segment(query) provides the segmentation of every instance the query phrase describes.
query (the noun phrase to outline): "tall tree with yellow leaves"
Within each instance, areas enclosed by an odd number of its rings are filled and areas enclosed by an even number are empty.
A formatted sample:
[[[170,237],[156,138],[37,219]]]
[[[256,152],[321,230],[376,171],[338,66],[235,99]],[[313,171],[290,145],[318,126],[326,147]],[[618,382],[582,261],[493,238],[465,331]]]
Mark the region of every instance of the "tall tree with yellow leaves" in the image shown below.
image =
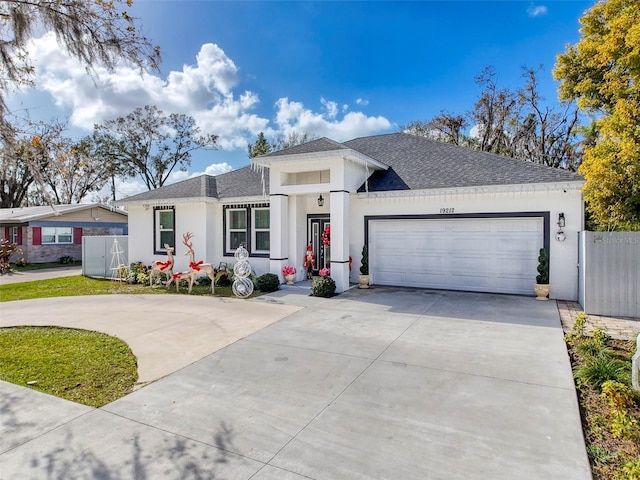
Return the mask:
[[[575,46],[568,45],[565,53],[559,55],[553,76],[560,81],[559,94],[561,99],[576,100],[581,110],[594,116],[597,135],[594,143],[585,145],[583,162],[578,171],[585,176],[586,183],[583,190],[589,213],[602,229],[640,230],[640,0],[606,0],[598,3],[588,10],[581,19],[581,39]]]

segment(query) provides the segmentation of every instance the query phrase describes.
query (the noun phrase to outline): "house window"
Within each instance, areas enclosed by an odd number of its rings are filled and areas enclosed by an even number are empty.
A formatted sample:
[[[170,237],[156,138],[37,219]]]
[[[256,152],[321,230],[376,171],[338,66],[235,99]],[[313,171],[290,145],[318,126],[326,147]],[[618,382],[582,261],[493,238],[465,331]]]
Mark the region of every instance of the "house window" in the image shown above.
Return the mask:
[[[269,253],[270,249],[270,212],[268,208],[257,208],[252,209],[253,217],[252,242],[253,248],[253,252],[258,253]]]
[[[224,225],[225,235],[225,255],[232,255],[241,244],[247,249],[252,256],[268,256],[270,249],[270,215],[268,204],[246,204],[242,205],[231,205],[225,207]]]
[[[73,227],[42,227],[42,244],[73,244]]]
[[[9,239],[12,244],[19,244],[19,228],[21,227],[10,227],[10,231],[9,234],[10,238]]]
[[[227,209],[227,245],[229,251],[234,251],[242,244],[248,249],[247,240],[247,209]]]
[[[165,243],[172,247],[175,247],[175,211],[174,207],[156,207],[154,210],[154,247],[155,253],[162,253],[166,251],[164,245]]]

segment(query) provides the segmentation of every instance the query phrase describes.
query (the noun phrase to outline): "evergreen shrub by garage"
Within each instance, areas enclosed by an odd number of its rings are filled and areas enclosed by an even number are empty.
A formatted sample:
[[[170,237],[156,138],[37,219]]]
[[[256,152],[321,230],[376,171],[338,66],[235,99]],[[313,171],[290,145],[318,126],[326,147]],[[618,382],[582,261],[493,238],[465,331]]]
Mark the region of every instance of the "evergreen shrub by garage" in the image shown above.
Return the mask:
[[[260,276],[256,279],[255,283],[258,289],[262,292],[268,293],[279,290],[280,281],[277,275],[271,273],[267,273]]]

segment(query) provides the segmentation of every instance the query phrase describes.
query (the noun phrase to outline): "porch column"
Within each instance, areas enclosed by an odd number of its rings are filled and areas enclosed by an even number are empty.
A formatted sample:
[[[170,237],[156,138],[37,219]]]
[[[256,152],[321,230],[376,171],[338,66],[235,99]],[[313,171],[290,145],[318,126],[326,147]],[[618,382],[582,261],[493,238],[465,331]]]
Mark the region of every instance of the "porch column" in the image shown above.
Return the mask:
[[[282,274],[282,267],[289,264],[289,230],[288,219],[289,199],[287,195],[281,194],[270,194],[270,272],[278,276],[282,283],[284,280]]]
[[[340,293],[348,290],[349,286],[349,191],[340,190],[340,191],[330,191],[330,210],[331,232],[331,276],[336,284],[336,292]]]

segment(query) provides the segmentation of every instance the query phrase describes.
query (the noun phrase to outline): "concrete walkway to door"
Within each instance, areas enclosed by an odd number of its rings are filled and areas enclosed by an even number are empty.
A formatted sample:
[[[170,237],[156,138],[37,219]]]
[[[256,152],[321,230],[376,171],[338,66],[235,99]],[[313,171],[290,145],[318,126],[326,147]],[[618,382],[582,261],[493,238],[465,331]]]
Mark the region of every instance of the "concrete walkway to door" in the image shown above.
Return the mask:
[[[537,302],[531,297],[383,288],[367,290],[353,290],[331,299],[319,300],[285,318],[103,408],[94,410],[0,381],[3,434],[0,441],[0,478],[49,478],[170,479],[215,478],[266,480],[339,479],[532,479],[591,479],[581,429],[577,401],[555,302]],[[288,303],[293,295],[281,293],[252,300],[268,310],[272,303]]]

